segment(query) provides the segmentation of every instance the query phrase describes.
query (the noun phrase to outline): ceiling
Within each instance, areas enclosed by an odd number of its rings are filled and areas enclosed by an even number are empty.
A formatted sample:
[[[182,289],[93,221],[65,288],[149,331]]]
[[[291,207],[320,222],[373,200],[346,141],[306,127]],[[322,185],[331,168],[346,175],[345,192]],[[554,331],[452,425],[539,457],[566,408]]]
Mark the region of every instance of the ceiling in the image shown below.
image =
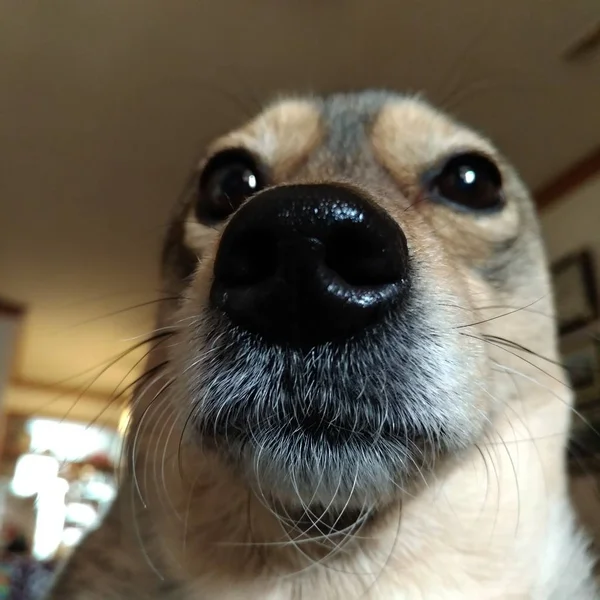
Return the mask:
[[[530,186],[537,188],[592,149],[600,140],[600,58],[596,56],[572,65],[560,58],[566,47],[600,16],[599,0],[477,0],[449,1],[347,0],[173,0],[67,0],[60,2],[2,0],[0,33],[0,297],[26,304],[27,311],[17,364],[19,378],[46,384],[69,379],[129,347],[131,340],[152,329],[153,305],[123,310],[158,298],[157,257],[169,210],[206,141],[250,116],[263,102],[281,91],[324,91],[371,86],[424,91],[429,98],[490,135],[513,160]],[[98,394],[109,394],[133,365],[133,359],[120,361],[92,385]],[[63,385],[89,380],[89,372]]]

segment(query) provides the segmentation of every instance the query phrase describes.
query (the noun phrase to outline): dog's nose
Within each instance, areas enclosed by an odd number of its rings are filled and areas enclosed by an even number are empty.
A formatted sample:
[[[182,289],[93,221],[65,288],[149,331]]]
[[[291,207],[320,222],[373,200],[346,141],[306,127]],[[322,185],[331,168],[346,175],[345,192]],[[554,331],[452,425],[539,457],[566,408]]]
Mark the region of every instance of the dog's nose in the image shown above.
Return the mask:
[[[339,185],[284,185],[268,190],[254,197],[235,214],[223,232],[214,267],[214,278],[211,290],[211,305],[225,312],[236,325],[277,343],[310,346],[350,337],[380,321],[400,300],[406,287],[408,256],[406,240],[402,230],[386,212],[351,188]]]

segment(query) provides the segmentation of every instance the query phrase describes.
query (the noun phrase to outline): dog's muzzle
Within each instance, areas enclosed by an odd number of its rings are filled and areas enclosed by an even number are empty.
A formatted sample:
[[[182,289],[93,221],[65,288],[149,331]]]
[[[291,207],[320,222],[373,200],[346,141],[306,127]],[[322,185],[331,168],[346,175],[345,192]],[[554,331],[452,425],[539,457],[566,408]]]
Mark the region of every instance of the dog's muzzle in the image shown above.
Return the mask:
[[[283,185],[267,190],[254,197],[235,214],[224,231],[216,258],[211,293],[211,306],[225,313],[234,324],[269,341],[286,345],[310,347],[350,337],[383,320],[390,311],[397,308],[405,294],[408,277],[408,255],[406,239],[400,227],[387,213],[353,189],[344,185]]]

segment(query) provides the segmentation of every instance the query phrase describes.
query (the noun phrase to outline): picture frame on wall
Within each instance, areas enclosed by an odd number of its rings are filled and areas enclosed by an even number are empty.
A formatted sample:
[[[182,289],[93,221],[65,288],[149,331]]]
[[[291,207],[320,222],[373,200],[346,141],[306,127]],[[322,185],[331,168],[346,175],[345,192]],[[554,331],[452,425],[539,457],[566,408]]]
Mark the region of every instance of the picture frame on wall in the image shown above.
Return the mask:
[[[600,341],[594,327],[590,327],[574,336],[570,337],[561,344],[562,363],[565,369],[571,386],[575,395],[575,405],[578,410],[588,410],[595,406],[600,406]]]
[[[598,297],[593,256],[589,249],[585,249],[561,259],[552,265],[551,270],[555,295],[555,299],[559,333],[564,335],[584,327],[598,318]]]
[[[569,471],[573,475],[584,473],[600,473],[600,324],[597,320],[584,328],[561,338],[561,356],[569,381],[575,395],[568,452]]]

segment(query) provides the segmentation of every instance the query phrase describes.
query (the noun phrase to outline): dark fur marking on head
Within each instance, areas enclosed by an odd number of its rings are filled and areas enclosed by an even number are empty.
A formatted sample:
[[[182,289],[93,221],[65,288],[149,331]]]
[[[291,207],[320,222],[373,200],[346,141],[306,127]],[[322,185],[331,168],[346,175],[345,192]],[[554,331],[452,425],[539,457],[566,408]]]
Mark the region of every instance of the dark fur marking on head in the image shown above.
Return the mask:
[[[326,126],[327,136],[324,146],[328,153],[330,158],[336,161],[343,168],[358,159],[360,154],[364,160],[364,154],[369,148],[368,140],[369,130],[383,106],[392,99],[399,97],[397,94],[383,90],[372,90],[359,95],[351,94],[336,94],[323,99],[321,107],[321,113]]]

